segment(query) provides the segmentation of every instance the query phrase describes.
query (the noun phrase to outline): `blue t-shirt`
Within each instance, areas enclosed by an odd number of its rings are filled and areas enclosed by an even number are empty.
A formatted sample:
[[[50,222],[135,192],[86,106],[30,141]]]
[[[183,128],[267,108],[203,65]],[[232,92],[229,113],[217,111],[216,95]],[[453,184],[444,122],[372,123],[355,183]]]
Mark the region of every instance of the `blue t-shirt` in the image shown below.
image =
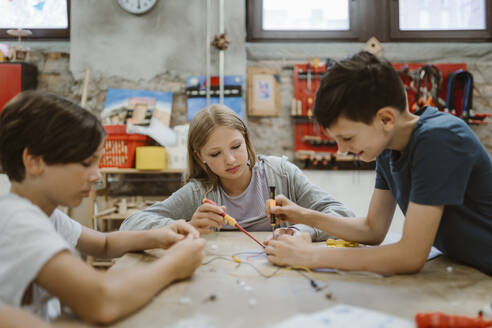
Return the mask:
[[[436,108],[428,107],[420,117],[414,128],[410,141],[402,152],[386,149],[376,160],[376,189],[389,189],[392,193],[403,213],[406,214],[409,202],[425,205],[444,205],[444,212],[433,245],[449,257],[472,266],[488,274],[492,274],[492,159],[471,129],[464,121],[447,113],[439,112]]]

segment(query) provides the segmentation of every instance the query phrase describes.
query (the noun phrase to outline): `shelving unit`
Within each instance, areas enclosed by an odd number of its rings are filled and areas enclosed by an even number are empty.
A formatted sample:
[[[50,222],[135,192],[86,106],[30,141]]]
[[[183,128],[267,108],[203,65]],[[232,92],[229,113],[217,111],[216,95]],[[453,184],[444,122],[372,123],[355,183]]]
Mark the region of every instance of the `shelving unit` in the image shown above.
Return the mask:
[[[113,195],[110,187],[112,183],[110,177],[115,176],[130,176],[143,175],[142,179],[135,183],[153,181],[155,180],[154,176],[161,175],[173,175],[177,176],[174,182],[179,178],[182,182],[185,169],[144,170],[138,170],[134,168],[101,168],[102,179],[101,184],[92,190],[89,197],[89,228],[108,232],[112,230],[109,226],[115,222],[122,221],[130,215],[145,208],[150,205],[144,199],[151,196],[156,197],[158,196],[160,200],[165,199],[167,190],[161,195],[137,194]],[[125,197],[125,199],[129,197],[139,199],[139,202],[129,202],[125,205],[129,208],[122,213],[118,210],[118,206],[108,206],[113,210],[106,214],[97,214],[108,210],[108,208],[103,208],[96,210],[96,203],[103,198],[104,203],[108,204],[110,198],[119,198]],[[111,261],[95,259],[89,256],[88,261],[91,265],[98,267],[105,267],[113,265]],[[154,177],[150,179],[145,177],[149,175]],[[99,229],[102,225],[103,229]],[[131,180],[129,183],[133,183]],[[174,188],[173,191],[178,188]]]

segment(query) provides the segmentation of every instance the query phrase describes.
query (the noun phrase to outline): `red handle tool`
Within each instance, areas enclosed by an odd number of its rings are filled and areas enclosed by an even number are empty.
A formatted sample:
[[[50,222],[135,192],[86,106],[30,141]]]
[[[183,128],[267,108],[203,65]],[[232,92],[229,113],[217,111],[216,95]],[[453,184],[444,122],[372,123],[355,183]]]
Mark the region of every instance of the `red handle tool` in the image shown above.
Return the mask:
[[[450,315],[440,312],[434,312],[430,313],[419,313],[415,316],[415,320],[418,328],[451,328],[449,327],[458,328],[483,328],[492,326],[492,320],[486,320],[481,316],[476,317],[472,317],[457,315]]]

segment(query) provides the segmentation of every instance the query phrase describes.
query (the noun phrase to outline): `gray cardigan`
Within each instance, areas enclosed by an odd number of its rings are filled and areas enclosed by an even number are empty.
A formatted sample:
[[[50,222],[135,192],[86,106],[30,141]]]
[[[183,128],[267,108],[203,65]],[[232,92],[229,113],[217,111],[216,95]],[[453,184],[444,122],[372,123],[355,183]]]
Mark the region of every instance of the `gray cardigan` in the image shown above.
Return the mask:
[[[323,191],[317,186],[311,183],[299,168],[288,161],[286,157],[258,155],[258,160],[263,163],[268,186],[276,185],[276,194],[282,194],[300,206],[322,212],[340,216],[354,216],[353,212],[344,207],[342,203],[336,200],[329,194]],[[202,203],[207,187],[196,179],[191,179],[188,183],[174,193],[170,197],[128,217],[121,225],[120,230],[145,230],[164,226],[178,219],[190,220],[196,210]],[[326,233],[306,225],[298,224],[294,227],[310,234],[313,241],[325,240],[329,237]],[[221,197],[218,188],[214,188],[206,197],[221,205]],[[286,222],[281,226],[289,226],[290,224]]]

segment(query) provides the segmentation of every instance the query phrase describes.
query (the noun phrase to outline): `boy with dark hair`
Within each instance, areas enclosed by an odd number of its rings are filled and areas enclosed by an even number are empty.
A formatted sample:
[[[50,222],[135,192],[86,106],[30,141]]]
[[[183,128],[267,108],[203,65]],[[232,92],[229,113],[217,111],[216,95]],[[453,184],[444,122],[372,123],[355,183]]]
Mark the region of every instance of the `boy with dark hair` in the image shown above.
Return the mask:
[[[362,270],[386,273],[402,273],[417,272],[423,267],[432,244],[453,260],[470,265],[488,274],[492,274],[492,159],[468,125],[460,119],[429,106],[419,117],[409,112],[403,85],[397,73],[390,63],[367,52],[361,52],[339,62],[329,69],[322,81],[315,100],[314,114],[317,120],[333,134],[341,152],[353,152],[365,161],[376,160],[376,184],[367,215],[361,218],[340,218],[299,207],[283,196],[276,197],[277,206],[268,211],[283,219],[295,223],[308,224],[345,240],[377,245],[384,239],[390,225],[397,203],[405,215],[405,223],[401,240],[394,244],[379,247],[347,249],[329,249],[312,247],[306,240],[290,236],[282,236],[278,240],[270,241],[266,251],[271,262],[281,265],[303,265],[311,267],[329,267],[347,270]]]
[[[149,302],[155,294],[172,282],[190,276],[202,262],[204,241],[194,227],[182,220],[162,228],[148,231],[100,233],[82,226],[55,208],[60,205],[72,207],[78,206],[84,197],[88,196],[93,184],[101,178],[98,168],[98,164],[103,151],[105,131],[96,117],[76,104],[58,97],[37,91],[27,91],[18,95],[6,105],[0,116],[0,162],[11,182],[11,193],[0,196],[0,305],[23,307],[49,320],[59,314],[60,307],[58,299],[84,320],[100,323],[108,323],[128,315]],[[118,257],[129,251],[143,250],[153,248],[169,249],[164,256],[149,265],[125,271],[103,272],[95,270],[79,258],[76,250],[82,253],[99,257]]]

